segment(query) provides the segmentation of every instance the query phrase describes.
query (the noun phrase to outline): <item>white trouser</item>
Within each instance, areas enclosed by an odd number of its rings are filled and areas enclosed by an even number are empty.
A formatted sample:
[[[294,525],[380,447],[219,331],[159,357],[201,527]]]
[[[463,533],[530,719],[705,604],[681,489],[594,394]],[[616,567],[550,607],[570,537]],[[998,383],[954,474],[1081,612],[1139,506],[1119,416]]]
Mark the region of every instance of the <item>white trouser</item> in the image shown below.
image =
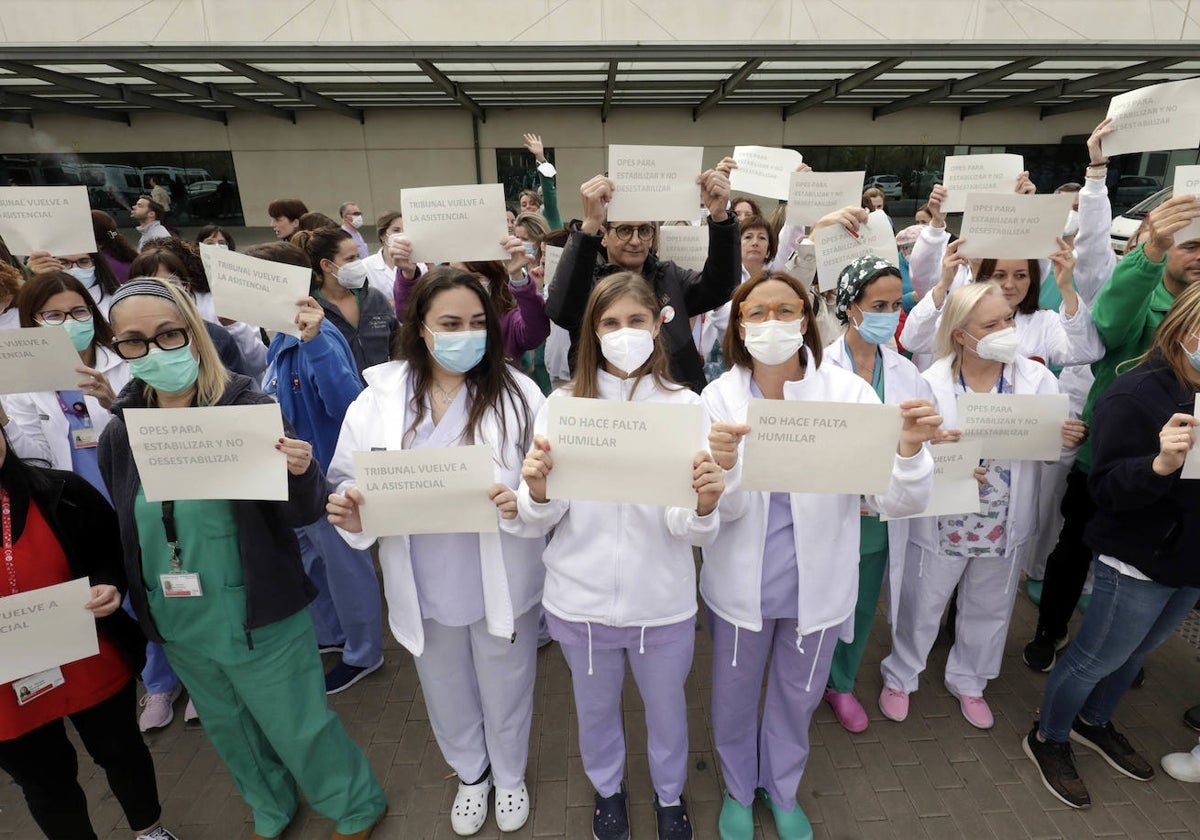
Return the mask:
[[[448,627],[431,620],[424,620],[425,644],[423,655],[414,658],[433,733],[447,763],[453,768],[463,783],[475,782],[490,765],[496,786],[515,790],[524,779],[528,755],[536,666],[539,610],[535,607],[515,620],[516,641],[489,635],[484,619],[468,626]]]
[[[937,635],[942,615],[955,587],[959,587],[956,639],[947,660],[944,684],[959,695],[981,696],[988,681],[999,675],[1019,574],[1018,565],[1006,558],[958,558],[923,552],[911,544],[904,571],[902,594],[896,619],[892,625],[892,652],[880,663],[885,685],[909,693],[917,691],[919,674],[923,671]]]

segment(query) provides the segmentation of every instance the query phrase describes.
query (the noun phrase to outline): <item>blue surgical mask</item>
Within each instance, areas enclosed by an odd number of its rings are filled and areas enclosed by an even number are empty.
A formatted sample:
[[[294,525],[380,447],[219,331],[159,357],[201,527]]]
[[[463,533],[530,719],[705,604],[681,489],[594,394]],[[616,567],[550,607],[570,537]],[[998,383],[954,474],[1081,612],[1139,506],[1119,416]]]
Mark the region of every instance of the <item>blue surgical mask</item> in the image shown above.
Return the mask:
[[[90,346],[93,340],[95,327],[92,319],[81,322],[68,317],[61,326],[65,329],[74,349],[78,352],[82,352]]]
[[[131,374],[156,390],[166,393],[177,393],[185,391],[195,383],[198,377],[199,369],[199,362],[192,354],[190,346],[186,346],[170,350],[163,350],[152,346],[146,356],[128,361]]]
[[[1194,369],[1200,372],[1200,346],[1198,346],[1197,351],[1193,353],[1188,351],[1182,342],[1178,342],[1183,350],[1188,360]]]
[[[66,272],[81,282],[85,287],[90,288],[95,285],[96,279],[96,270],[95,266],[85,268],[73,267],[65,270]]]
[[[447,332],[433,331],[426,324],[426,328],[432,333],[434,338],[433,357],[445,369],[455,373],[465,373],[475,367],[483,359],[487,344],[487,330]]]
[[[858,324],[852,324],[858,331],[862,339],[870,344],[879,345],[885,344],[894,336],[899,323],[900,312],[871,312],[861,311],[862,321]]]

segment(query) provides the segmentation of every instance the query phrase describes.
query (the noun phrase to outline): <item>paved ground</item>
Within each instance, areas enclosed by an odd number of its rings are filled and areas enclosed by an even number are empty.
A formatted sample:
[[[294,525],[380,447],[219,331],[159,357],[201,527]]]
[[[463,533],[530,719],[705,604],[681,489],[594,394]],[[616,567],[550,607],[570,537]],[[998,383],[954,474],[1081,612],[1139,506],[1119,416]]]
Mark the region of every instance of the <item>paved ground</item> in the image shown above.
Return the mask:
[[[1077,762],[1097,804],[1088,812],[1073,812],[1048,795],[1019,745],[1038,706],[1043,680],[1019,663],[1020,648],[1034,624],[1034,607],[1020,598],[1002,675],[986,693],[996,714],[996,728],[984,733],[969,727],[941,683],[946,648],[937,647],[906,724],[882,720],[873,702],[881,686],[878,668],[887,638],[878,624],[863,667],[860,693],[872,715],[871,727],[857,737],[844,732],[824,705],[813,722],[813,753],[799,796],[820,838],[956,838],[1200,838],[1200,785],[1183,785],[1161,774],[1148,784],[1128,780],[1085,749]],[[388,793],[391,811],[375,837],[414,840],[452,837],[447,812],[457,787],[433,740],[410,656],[392,643],[384,669],[333,701],[352,735],[364,746]],[[589,838],[592,790],[582,770],[567,669],[556,646],[541,650],[528,777],[534,800],[533,816],[517,837]],[[200,730],[182,725],[182,699],[174,723],[148,740],[156,760],[166,820],[184,840],[239,840],[250,834],[249,813]],[[1163,752],[1190,747],[1195,737],[1179,720],[1183,708],[1200,701],[1200,666],[1195,648],[1177,636],[1152,656],[1145,687],[1129,693],[1115,721],[1154,763]],[[688,686],[692,764],[687,791],[698,838],[715,838],[722,789],[709,726],[710,645],[703,627],[698,629],[696,664]],[[628,772],[634,839],[647,840],[655,836],[640,704],[630,678],[626,683],[627,737],[631,748]],[[102,776],[84,754],[80,765],[100,838],[130,838]],[[0,840],[23,840],[38,837],[15,785],[0,783]],[[329,837],[332,824],[304,808],[285,836],[289,840]],[[770,816],[759,807],[760,838],[776,838]],[[500,837],[492,820],[478,837]]]

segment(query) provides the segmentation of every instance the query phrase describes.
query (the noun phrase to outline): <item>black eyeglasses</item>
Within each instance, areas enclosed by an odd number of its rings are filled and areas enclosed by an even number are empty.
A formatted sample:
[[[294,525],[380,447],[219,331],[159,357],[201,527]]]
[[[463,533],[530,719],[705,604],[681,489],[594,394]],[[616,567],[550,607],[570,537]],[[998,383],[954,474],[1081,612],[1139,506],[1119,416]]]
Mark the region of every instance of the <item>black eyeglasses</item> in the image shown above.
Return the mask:
[[[181,328],[172,328],[158,333],[148,339],[138,338],[124,339],[113,342],[113,349],[122,359],[131,360],[145,357],[149,352],[151,344],[165,351],[175,350],[189,345],[190,338],[186,330]]]
[[[653,238],[655,231],[655,226],[652,224],[643,224],[636,227],[629,225],[619,225],[611,229],[618,240],[623,241],[629,241],[635,231],[641,241],[648,241]]]
[[[91,310],[85,306],[78,306],[68,311],[58,310],[47,310],[37,313],[36,317],[44,325],[58,326],[64,324],[69,318],[82,323],[92,320],[93,316]]]

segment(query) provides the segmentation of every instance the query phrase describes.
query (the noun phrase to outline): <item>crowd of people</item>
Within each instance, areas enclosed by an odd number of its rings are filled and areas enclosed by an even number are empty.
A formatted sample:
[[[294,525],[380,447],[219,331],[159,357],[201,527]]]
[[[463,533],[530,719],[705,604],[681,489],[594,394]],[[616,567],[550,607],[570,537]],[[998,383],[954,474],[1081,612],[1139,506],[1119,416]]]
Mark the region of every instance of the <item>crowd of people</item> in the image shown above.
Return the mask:
[[[0,328],[64,329],[80,358],[76,389],[4,395],[0,403],[0,491],[4,530],[4,596],[87,576],[101,652],[62,667],[57,687],[25,703],[20,680],[0,696],[0,765],[21,788],[36,822],[48,838],[95,838],[64,720],[70,718],[140,840],[169,840],[144,733],[170,725],[181,692],[253,814],[255,840],[280,837],[304,799],[336,824],[334,838],[367,838],[388,812],[380,781],[325,699],[368,678],[384,664],[383,622],[414,659],[436,743],[460,782],[448,818],[456,835],[477,834],[492,813],[501,833],[521,829],[535,805],[525,781],[539,647],[555,641],[570,670],[583,767],[595,791],[595,840],[629,838],[622,689],[628,665],[642,699],[658,838],[688,840],[686,695],[701,605],[712,642],[712,725],[725,791],[718,824],[695,829],[728,840],[753,838],[753,804],[761,798],[784,840],[814,836],[797,796],[807,767],[811,719],[822,701],[852,734],[872,725],[856,685],[868,638],[888,633],[878,708],[887,721],[905,721],[948,607],[952,642],[943,677],[968,726],[993,727],[986,686],[998,676],[1021,577],[1040,614],[1024,663],[1048,674],[1040,715],[1021,744],[1050,793],[1074,809],[1091,804],[1071,743],[1094,750],[1123,775],[1148,782],[1156,769],[1114,725],[1123,695],[1143,678],[1146,656],[1166,639],[1199,599],[1200,484],[1180,477],[1194,441],[1200,377],[1200,239],[1175,240],[1200,214],[1195,197],[1175,196],[1150,213],[1123,256],[1111,253],[1103,122],[1091,135],[1076,205],[1053,252],[1040,259],[967,259],[947,226],[942,185],[895,236],[898,252],[855,259],[833,277],[817,276],[811,235],[829,226],[856,232],[885,201],[878,190],[801,228],[752,197],[730,195],[731,157],[695,178],[709,249],[698,272],[656,256],[660,220],[607,219],[616,184],[602,173],[581,185],[582,218],[564,223],[541,137],[524,136],[541,181],[510,208],[505,261],[420,263],[398,212],[381,213],[372,230],[350,200],[331,218],[287,197],[266,207],[275,240],[245,248],[246,255],[311,271],[292,336],[219,317],[198,246],[237,247],[229,231],[210,225],[189,242],[164,229],[162,196],[144,195],[133,208],[141,239],[134,247],[105,213],[93,211],[95,252],[23,255],[0,264]],[[691,464],[694,504],[681,507],[552,497],[549,406],[559,397],[698,406],[705,419]],[[131,448],[125,410],[268,404],[280,404],[288,499],[148,501]],[[744,487],[742,469],[751,399],[896,405],[902,420],[885,494],[763,492]],[[481,445],[493,448],[496,533],[365,535],[354,452]],[[975,469],[979,511],[928,517],[937,447],[962,439],[959,404],[964,394],[1068,394],[1059,461],[983,459]],[[1173,778],[1200,783],[1200,746],[1158,762]],[[546,274],[549,248],[562,248],[553,277]],[[890,627],[874,626],[883,592]],[[1084,614],[1072,640],[1066,630],[1076,608]],[[1184,715],[1199,730],[1200,707]]]

